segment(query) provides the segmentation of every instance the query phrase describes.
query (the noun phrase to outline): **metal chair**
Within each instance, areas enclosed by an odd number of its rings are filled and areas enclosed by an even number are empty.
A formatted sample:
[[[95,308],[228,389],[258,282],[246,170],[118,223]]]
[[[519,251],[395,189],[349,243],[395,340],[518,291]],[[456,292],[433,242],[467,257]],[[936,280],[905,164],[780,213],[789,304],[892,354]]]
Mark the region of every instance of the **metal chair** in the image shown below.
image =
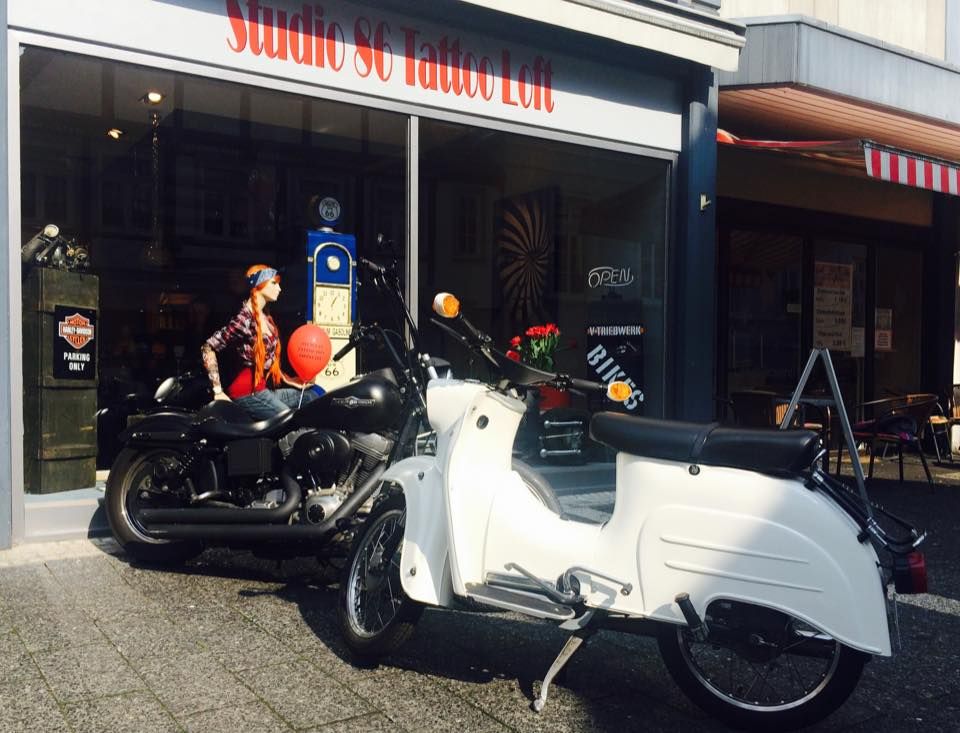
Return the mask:
[[[936,409],[929,419],[929,424],[931,436],[938,462],[943,462],[939,443],[940,436],[945,438],[946,453],[949,461],[953,464],[951,432],[954,425],[960,424],[960,385],[953,385],[951,392],[946,402],[948,410],[944,411],[939,402]]]
[[[869,444],[870,452],[869,478],[873,477],[875,459],[879,448],[893,445],[898,449],[899,479],[903,482],[903,449],[908,446],[917,449],[928,482],[933,486],[933,480],[920,443],[920,435],[927,425],[930,417],[937,408],[937,396],[932,394],[915,394],[869,401],[855,407],[859,420],[851,427],[855,441]],[[844,447],[841,442],[838,454],[837,473],[840,468],[840,460]]]

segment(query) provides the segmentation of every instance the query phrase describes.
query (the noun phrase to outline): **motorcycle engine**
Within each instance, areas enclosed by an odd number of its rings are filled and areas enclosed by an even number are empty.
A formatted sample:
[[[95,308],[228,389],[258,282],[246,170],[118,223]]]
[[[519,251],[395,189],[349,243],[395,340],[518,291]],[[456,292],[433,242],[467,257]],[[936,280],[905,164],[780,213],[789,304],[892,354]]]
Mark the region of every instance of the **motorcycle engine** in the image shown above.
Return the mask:
[[[366,481],[377,466],[387,459],[394,444],[392,439],[376,433],[352,433],[348,435],[333,431],[313,430],[299,430],[285,436],[278,443],[285,457],[298,473],[312,476],[316,487],[308,491],[304,503],[304,517],[309,523],[317,524],[329,517],[352,492]]]
[[[310,430],[297,436],[287,459],[296,471],[304,474],[310,473],[319,486],[329,486],[335,483],[338,476],[350,465],[351,452],[351,443],[343,433],[326,430]]]
[[[362,485],[377,466],[388,458],[394,442],[391,438],[375,433],[353,433],[351,437],[351,443],[355,451],[355,459],[351,479],[352,488]]]

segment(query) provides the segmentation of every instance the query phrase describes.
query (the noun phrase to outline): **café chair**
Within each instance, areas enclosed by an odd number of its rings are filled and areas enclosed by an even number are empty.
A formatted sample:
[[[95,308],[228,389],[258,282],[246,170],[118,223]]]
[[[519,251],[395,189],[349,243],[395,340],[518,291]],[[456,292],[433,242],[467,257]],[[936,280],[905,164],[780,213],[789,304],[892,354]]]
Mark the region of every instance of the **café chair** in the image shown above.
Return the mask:
[[[942,460],[939,441],[942,436],[945,441],[945,451],[950,463],[953,463],[951,432],[954,425],[960,424],[960,385],[954,385],[947,401],[947,409],[945,412],[939,402],[936,409],[929,419],[930,433],[939,464]]]
[[[859,418],[852,426],[854,441],[868,444],[870,451],[870,460],[868,478],[872,478],[877,451],[891,445],[897,448],[899,464],[899,480],[903,482],[903,447],[915,448],[921,460],[928,483],[932,486],[933,480],[920,443],[920,436],[927,425],[930,417],[937,408],[937,396],[932,394],[915,394],[863,402],[855,407],[855,412]],[[839,475],[844,444],[841,440],[838,453],[837,471]]]

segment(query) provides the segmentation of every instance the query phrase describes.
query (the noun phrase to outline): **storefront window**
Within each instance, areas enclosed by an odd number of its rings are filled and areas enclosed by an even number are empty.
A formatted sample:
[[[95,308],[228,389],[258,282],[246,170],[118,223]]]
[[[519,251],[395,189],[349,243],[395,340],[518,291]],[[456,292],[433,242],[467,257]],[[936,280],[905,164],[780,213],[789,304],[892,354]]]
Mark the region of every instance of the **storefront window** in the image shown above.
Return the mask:
[[[423,120],[420,127],[420,298],[425,307],[439,289],[458,294],[471,320],[494,337],[500,349],[508,349],[512,336],[521,336],[531,326],[553,323],[562,331],[555,369],[590,379],[630,378],[641,394],[630,414],[663,415],[664,349],[665,246],[669,163],[650,158],[542,140],[509,133]],[[458,346],[427,325],[434,351],[453,361],[461,371],[470,374],[482,367],[468,362]],[[572,409],[593,407],[580,397],[573,397]]]
[[[306,231],[317,226],[308,213],[313,196],[334,196],[343,207],[338,231],[354,234],[363,255],[380,232],[402,244],[405,218],[405,116],[380,111],[38,48],[25,48],[21,60],[21,175],[23,242],[49,223],[90,251],[89,273],[41,283],[35,266],[24,272],[24,348],[26,488],[32,493],[93,485],[93,466],[107,468],[117,448],[115,440],[126,413],[149,399],[161,379],[199,367],[199,345],[235,313],[245,294],[243,269],[260,261],[283,269],[283,294],[273,313],[284,336],[306,320]],[[96,312],[95,339],[98,380],[72,381],[48,373],[53,305],[87,306]],[[113,408],[118,421],[95,425],[94,411]],[[160,92],[154,105],[146,93]]]
[[[922,256],[919,252],[901,249],[883,248],[877,251],[876,266],[877,270],[874,349],[875,363],[875,384],[874,397],[878,398],[924,391],[920,376],[922,321]]]
[[[729,302],[726,354],[728,394],[752,390],[789,391],[799,377],[800,359],[802,238],[770,233],[735,230],[730,233],[727,282]]]
[[[817,241],[814,246],[813,345],[829,347],[840,388],[845,401],[854,404],[864,401],[866,392],[864,365],[866,350],[866,326],[867,246],[841,242]]]

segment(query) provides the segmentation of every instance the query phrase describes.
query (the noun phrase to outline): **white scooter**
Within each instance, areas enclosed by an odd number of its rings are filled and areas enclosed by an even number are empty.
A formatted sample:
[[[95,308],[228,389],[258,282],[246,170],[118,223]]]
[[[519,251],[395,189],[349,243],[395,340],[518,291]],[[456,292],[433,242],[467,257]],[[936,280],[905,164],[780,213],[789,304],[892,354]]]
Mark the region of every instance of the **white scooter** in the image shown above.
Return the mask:
[[[462,317],[455,297],[440,293],[433,308],[453,325],[439,324],[487,361],[503,378],[494,386],[467,380],[437,379],[428,384],[428,418],[437,435],[437,455],[412,457],[394,464],[382,477],[388,489],[356,536],[345,570],[338,607],[341,631],[353,653],[370,658],[391,653],[409,637],[424,605],[456,608],[464,599],[556,622],[572,634],[544,678],[534,709],[542,710],[553,678],[580,645],[599,628],[656,636],[663,659],[676,682],[698,705],[734,727],[781,731],[811,724],[839,707],[853,690],[870,655],[891,655],[885,586],[894,579],[898,593],[926,591],[924,558],[915,548],[923,538],[906,523],[886,513],[904,532],[889,535],[854,493],[819,470],[821,450],[817,434],[803,430],[747,430],[599,413],[592,418],[591,437],[617,450],[615,509],[603,525],[570,520],[553,510],[511,470],[511,448],[525,405],[516,395],[526,387],[546,383],[581,391],[604,390],[613,399],[627,384],[602,385],[535,370],[491,349],[491,340]]]

